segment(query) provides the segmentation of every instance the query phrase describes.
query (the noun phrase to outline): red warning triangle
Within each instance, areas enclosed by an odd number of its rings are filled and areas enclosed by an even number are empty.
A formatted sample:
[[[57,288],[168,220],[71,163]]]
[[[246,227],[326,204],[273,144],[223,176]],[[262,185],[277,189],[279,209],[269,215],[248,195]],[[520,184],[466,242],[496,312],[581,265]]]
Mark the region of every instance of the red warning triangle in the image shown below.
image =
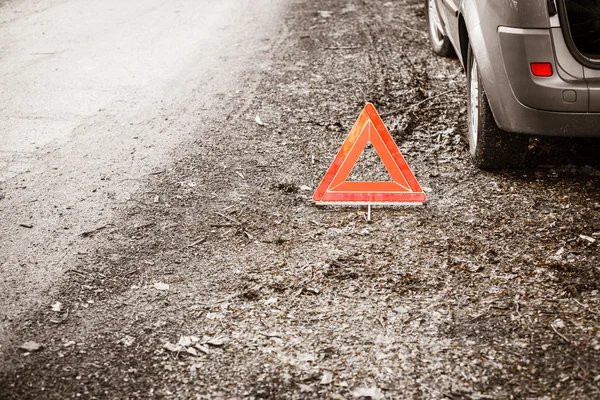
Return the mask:
[[[377,112],[371,103],[367,103],[313,196],[314,201],[318,203],[349,203],[358,204],[389,203],[406,203],[419,204],[427,200],[425,195]],[[364,182],[346,181],[363,150],[370,141],[393,180],[380,182]]]

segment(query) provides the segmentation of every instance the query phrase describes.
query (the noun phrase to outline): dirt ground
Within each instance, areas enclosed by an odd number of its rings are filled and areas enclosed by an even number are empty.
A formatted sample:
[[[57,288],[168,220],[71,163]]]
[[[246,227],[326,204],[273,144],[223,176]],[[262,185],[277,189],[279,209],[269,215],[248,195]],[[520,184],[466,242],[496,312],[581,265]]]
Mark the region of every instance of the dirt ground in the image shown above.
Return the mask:
[[[135,398],[194,399],[600,399],[600,274],[598,245],[600,238],[600,143],[596,140],[534,139],[525,169],[486,173],[471,166],[463,137],[465,126],[465,76],[458,60],[433,57],[428,47],[422,0],[375,1],[296,0],[287,11],[285,39],[278,48],[272,68],[260,76],[260,85],[251,93],[231,94],[231,103],[223,109],[208,106],[198,111],[199,124],[194,144],[173,154],[176,162],[148,178],[134,198],[123,205],[120,217],[104,229],[85,235],[94,250],[80,254],[46,308],[32,312],[13,324],[13,342],[1,349],[0,399]],[[423,207],[373,209],[373,221],[367,224],[365,208],[316,207],[310,197],[367,100],[374,104],[429,198]],[[382,176],[373,153],[361,158],[355,177]],[[43,345],[38,351],[17,348],[28,340]]]

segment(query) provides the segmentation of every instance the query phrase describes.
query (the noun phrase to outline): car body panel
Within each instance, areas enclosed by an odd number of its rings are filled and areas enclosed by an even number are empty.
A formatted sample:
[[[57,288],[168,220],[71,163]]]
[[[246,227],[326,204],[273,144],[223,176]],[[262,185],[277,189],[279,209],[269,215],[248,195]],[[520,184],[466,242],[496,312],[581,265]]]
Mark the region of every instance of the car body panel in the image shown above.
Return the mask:
[[[447,34],[455,49],[459,49],[459,43],[455,42],[457,41],[459,36],[458,31],[458,5],[456,4],[456,0],[438,0],[437,6],[445,26]]]
[[[560,74],[561,78],[567,81],[575,81],[584,79],[584,67],[572,57],[565,42],[561,27],[551,27],[550,32],[556,55],[557,66],[560,67],[557,72]]]
[[[583,73],[588,84],[590,93],[589,110],[591,112],[600,112],[600,70],[596,69],[592,69],[584,66]]]
[[[588,112],[589,90],[585,80],[564,80],[557,71],[557,64],[554,58],[550,58],[553,52],[553,47],[551,35],[549,29],[528,29],[500,27],[498,32],[505,73],[508,78],[513,95],[520,102],[528,107],[547,111],[572,112]],[[530,72],[530,64],[535,62],[550,62],[555,73],[550,77],[535,77]]]

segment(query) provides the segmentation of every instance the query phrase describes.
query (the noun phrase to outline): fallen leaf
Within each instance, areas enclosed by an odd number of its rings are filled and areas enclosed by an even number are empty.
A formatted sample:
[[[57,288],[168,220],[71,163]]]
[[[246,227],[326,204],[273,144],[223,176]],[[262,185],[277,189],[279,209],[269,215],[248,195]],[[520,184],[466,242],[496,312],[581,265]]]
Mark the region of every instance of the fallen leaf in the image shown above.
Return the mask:
[[[279,300],[275,297],[273,297],[269,298],[269,299],[265,301],[265,305],[268,305],[276,303]]]
[[[266,125],[261,119],[258,114],[257,116],[256,114],[255,121],[256,123],[261,126],[265,126]]]
[[[192,347],[188,347],[190,348],[186,348],[185,351],[190,354],[196,356],[198,355],[197,350]]]
[[[395,308],[392,310],[399,314],[405,314],[409,312],[409,308],[402,306],[400,306]]]
[[[556,319],[552,324],[553,327],[556,328],[565,328],[565,324],[563,320],[559,319]]]
[[[593,243],[597,240],[593,238],[592,237],[581,234],[579,236],[580,238],[585,240],[591,243]]]
[[[183,349],[181,346],[167,342],[163,347],[168,350],[172,352],[178,352],[182,350]]]
[[[181,336],[177,344],[183,347],[187,347],[191,345],[192,345],[192,341],[190,337],[188,336]]]
[[[34,352],[39,350],[42,349],[43,346],[40,344],[36,342],[32,341],[28,341],[19,346],[19,350],[20,349],[30,352]]]
[[[320,293],[319,289],[311,287],[307,287],[309,288],[304,288],[304,292],[310,293],[316,295],[318,295]]]
[[[62,310],[62,303],[58,301],[51,306],[52,311],[57,312],[61,312]]]
[[[117,342],[125,346],[126,347],[130,347],[135,342],[135,338],[128,335],[126,335]]]
[[[195,368],[197,370],[201,369],[205,366],[203,364],[199,363],[195,364],[194,364],[189,368]]]
[[[195,344],[195,346],[194,347],[199,350],[205,354],[209,354],[209,349],[206,347],[200,344]]]
[[[303,361],[309,362],[316,361],[316,356],[309,354],[298,354],[298,357],[297,355],[298,360]]]
[[[333,379],[333,375],[331,372],[327,371],[325,371],[322,376],[320,384],[323,385],[328,385],[332,383]]]
[[[221,338],[215,338],[208,340],[203,344],[208,344],[214,346],[221,346],[226,342]]]
[[[154,288],[158,290],[164,291],[168,291],[170,287],[169,284],[167,284],[160,282],[156,282],[158,283],[154,283]]]
[[[354,12],[358,9],[357,8],[354,4],[350,3],[349,3],[340,11],[345,14],[346,13]]]
[[[284,344],[282,343],[284,342],[281,338],[277,337],[271,337],[270,340],[272,341],[278,345]]]
[[[196,336],[192,336],[194,335],[190,336],[189,337],[193,344],[194,343],[199,342],[200,340],[200,338]]]
[[[301,393],[306,392],[312,392],[313,390],[312,386],[303,384],[298,384]]]
[[[357,388],[352,392],[352,396],[356,398],[365,397],[365,398],[369,398],[375,400],[381,400],[385,398],[383,394],[380,389],[375,386],[371,387],[365,387]]]

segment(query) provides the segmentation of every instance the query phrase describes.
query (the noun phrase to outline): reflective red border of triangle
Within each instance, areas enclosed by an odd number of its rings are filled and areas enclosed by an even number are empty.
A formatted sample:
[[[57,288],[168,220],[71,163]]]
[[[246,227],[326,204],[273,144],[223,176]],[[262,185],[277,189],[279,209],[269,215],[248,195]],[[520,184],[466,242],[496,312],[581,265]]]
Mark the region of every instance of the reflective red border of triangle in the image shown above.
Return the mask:
[[[354,203],[358,204],[381,203],[408,203],[421,204],[427,199],[421,188],[374,107],[371,103],[367,103],[317,189],[312,198],[317,203]],[[382,182],[350,182],[346,180],[364,148],[370,141],[392,177],[392,181]]]

